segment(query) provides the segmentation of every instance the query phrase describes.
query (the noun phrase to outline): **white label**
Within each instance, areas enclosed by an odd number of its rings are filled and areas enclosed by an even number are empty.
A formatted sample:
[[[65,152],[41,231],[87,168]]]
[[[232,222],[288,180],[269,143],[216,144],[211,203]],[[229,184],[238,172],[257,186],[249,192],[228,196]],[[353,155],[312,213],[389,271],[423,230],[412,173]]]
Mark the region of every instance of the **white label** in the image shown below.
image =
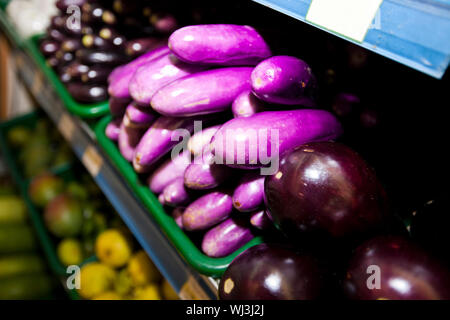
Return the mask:
[[[340,34],[344,36],[359,42],[362,42],[383,0],[312,0],[306,18],[307,21],[329,30]]]

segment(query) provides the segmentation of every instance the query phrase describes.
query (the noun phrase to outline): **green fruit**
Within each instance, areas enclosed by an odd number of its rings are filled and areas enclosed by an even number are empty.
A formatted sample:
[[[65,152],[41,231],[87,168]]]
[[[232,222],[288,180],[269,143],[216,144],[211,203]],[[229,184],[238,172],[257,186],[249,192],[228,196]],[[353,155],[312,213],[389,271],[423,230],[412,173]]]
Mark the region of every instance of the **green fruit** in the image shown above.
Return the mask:
[[[95,254],[95,242],[96,238],[94,237],[88,237],[83,240],[83,248],[86,255],[87,256],[91,256]]]
[[[37,248],[37,241],[35,237],[34,233],[31,227],[26,225],[10,225],[6,226],[0,226],[0,254],[32,251]]]
[[[44,220],[47,227],[52,234],[60,238],[67,237],[72,237],[77,235],[81,232],[83,223],[83,212],[79,201],[75,198],[67,194],[61,194],[55,198],[46,206],[44,214]]]
[[[60,178],[54,175],[49,173],[45,173],[33,179],[30,184],[28,190],[32,201],[35,205],[40,207],[44,207],[53,199],[59,195],[64,191],[64,181]]]
[[[15,223],[22,223],[26,221],[27,217],[27,212],[26,205],[20,197],[14,196],[0,196],[0,225],[4,224]]]
[[[67,238],[60,242],[57,248],[57,253],[60,260],[65,266],[76,265],[81,264],[84,258],[82,244],[76,239],[71,238]]]
[[[54,286],[54,282],[49,276],[45,274],[40,273],[38,274],[17,276],[1,280],[0,281],[0,300],[13,300],[36,299],[44,299],[49,297],[52,291]]]
[[[67,193],[68,193],[81,201],[85,201],[88,200],[89,195],[87,191],[84,187],[83,185],[76,181],[72,181],[70,182],[69,182],[66,189]]]
[[[7,278],[18,275],[33,274],[45,271],[46,266],[42,258],[35,254],[14,254],[16,255],[5,256],[0,259],[0,279]]]
[[[16,126],[8,131],[7,135],[7,139],[10,145],[14,147],[21,147],[29,140],[31,136],[31,132],[27,127],[21,126]]]

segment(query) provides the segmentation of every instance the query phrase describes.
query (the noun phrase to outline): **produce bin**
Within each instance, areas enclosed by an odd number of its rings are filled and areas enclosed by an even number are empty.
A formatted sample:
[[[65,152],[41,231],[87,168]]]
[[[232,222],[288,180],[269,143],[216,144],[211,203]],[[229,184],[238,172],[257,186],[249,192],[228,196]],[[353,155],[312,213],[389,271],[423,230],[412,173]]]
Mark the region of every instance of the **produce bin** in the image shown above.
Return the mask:
[[[74,100],[64,85],[59,79],[56,73],[47,65],[45,57],[39,52],[39,40],[43,37],[38,35],[26,41],[26,47],[29,51],[31,55],[48,79],[69,112],[82,118],[94,118],[103,116],[109,113],[109,105],[107,101],[91,104],[81,104]]]
[[[150,190],[148,186],[140,182],[138,175],[133,169],[131,164],[124,159],[120,153],[117,146],[105,135],[105,131],[106,127],[113,117],[107,116],[100,120],[95,129],[97,138],[100,145],[137,195],[171,241],[190,265],[199,272],[206,275],[216,277],[221,276],[227,267],[238,254],[252,246],[263,242],[262,237],[256,237],[235,252],[225,257],[219,258],[213,258],[205,255],[201,251],[176,223],[172,217],[166,213],[164,209],[156,197]]]

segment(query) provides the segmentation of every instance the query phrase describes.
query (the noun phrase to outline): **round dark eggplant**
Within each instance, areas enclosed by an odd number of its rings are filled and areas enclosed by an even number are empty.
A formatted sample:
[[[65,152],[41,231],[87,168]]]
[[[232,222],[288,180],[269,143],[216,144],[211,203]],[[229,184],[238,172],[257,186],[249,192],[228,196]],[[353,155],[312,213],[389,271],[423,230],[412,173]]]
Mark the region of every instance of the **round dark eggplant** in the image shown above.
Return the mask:
[[[98,85],[84,84],[75,82],[71,82],[66,86],[69,92],[75,100],[81,103],[93,103],[107,100],[108,95],[107,94],[107,86]]]
[[[112,70],[112,68],[110,67],[104,67],[100,65],[96,66],[94,66],[90,67],[88,71],[81,74],[81,80],[83,83],[87,83],[91,84],[94,83],[99,84],[106,83],[108,77]]]
[[[120,53],[115,51],[97,50],[85,49],[81,49],[76,52],[76,56],[79,61],[84,64],[89,65],[93,65],[100,64],[104,66],[113,66],[123,64],[127,61],[126,57]]]
[[[60,43],[57,41],[50,39],[45,39],[47,40],[43,40],[40,44],[40,51],[45,57],[49,57],[57,52],[60,48]]]

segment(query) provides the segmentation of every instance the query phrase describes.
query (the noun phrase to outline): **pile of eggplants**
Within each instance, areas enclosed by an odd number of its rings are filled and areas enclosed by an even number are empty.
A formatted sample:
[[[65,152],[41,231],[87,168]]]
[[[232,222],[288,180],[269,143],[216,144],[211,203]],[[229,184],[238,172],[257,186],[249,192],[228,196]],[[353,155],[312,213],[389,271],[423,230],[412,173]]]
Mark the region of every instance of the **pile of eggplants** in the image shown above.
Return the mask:
[[[266,214],[264,200],[264,171],[277,156],[292,148],[310,142],[334,140],[343,132],[340,123],[330,112],[316,108],[317,82],[308,64],[297,57],[287,56],[273,56],[270,47],[259,33],[252,26],[216,24],[183,27],[171,33],[167,45],[148,51],[132,61],[116,68],[108,78],[108,91],[113,119],[106,129],[106,135],[117,143],[122,156],[133,165],[135,171],[145,177],[150,189],[170,212],[179,226],[188,233],[200,235],[202,252],[211,257],[222,257],[232,253],[257,235],[273,231],[273,225]],[[252,132],[267,135],[257,140],[253,139]],[[244,148],[227,148],[231,144],[243,143]],[[196,121],[202,121],[202,131],[196,130]]]
[[[40,42],[40,51],[45,57],[48,65],[53,68],[73,98],[80,103],[89,104],[108,100],[107,80],[112,70],[116,67],[132,60],[148,51],[162,46],[167,43],[167,36],[177,28],[177,21],[174,16],[155,5],[153,1],[127,0],[59,0],[55,3],[59,13],[52,18],[45,36]],[[79,11],[73,9],[78,7]]]

